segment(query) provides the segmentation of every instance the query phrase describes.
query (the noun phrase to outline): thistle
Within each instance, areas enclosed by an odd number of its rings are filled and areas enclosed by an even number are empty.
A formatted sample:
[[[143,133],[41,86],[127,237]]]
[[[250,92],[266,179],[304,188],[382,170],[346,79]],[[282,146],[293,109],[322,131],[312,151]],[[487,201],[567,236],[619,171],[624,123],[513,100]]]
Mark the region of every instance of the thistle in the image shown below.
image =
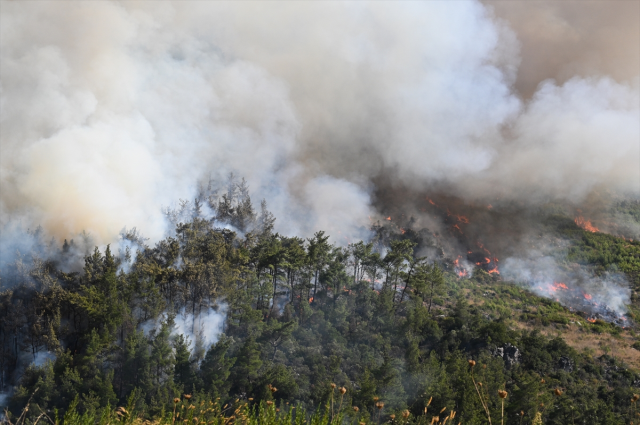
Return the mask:
[[[500,396],[502,406],[501,415],[501,424],[504,425],[504,401],[506,398],[508,394],[507,392],[503,390],[499,390],[498,393],[499,398]]]

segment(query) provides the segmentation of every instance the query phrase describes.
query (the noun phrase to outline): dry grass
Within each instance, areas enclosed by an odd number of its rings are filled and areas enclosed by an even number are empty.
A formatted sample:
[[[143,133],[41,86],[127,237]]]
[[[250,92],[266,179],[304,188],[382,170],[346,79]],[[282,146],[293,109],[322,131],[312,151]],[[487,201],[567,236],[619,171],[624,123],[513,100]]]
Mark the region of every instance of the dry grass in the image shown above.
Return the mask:
[[[623,362],[632,369],[640,370],[640,352],[630,346],[637,340],[632,330],[623,330],[618,337],[606,333],[598,334],[589,331],[585,323],[583,327],[576,323],[565,325],[553,325],[545,327],[537,327],[528,323],[516,322],[513,324],[519,329],[525,329],[529,331],[537,329],[545,336],[550,337],[561,336],[568,345],[580,352],[588,352],[596,357],[608,354]]]

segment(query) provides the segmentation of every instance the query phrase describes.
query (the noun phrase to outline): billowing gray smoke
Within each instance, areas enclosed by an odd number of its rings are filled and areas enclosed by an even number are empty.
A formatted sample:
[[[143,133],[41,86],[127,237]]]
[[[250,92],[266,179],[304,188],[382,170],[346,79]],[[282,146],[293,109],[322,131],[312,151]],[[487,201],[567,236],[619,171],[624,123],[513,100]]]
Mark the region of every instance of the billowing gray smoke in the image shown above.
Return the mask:
[[[596,189],[638,193],[640,178],[639,80],[637,70],[625,79],[585,73],[556,82],[544,81],[530,98],[521,96],[513,87],[519,74],[520,44],[513,30],[480,1],[478,2],[310,2],[4,2],[0,17],[1,103],[0,211],[4,225],[17,222],[26,227],[42,224],[48,233],[64,238],[86,229],[101,242],[113,240],[124,226],[135,226],[153,241],[164,235],[166,224],[160,208],[195,195],[197,181],[226,176],[231,170],[247,179],[256,197],[268,199],[281,233],[307,235],[321,227],[334,236],[359,237],[370,221],[374,179],[416,190],[439,188],[468,199],[510,199],[529,202],[552,199],[579,201]]]

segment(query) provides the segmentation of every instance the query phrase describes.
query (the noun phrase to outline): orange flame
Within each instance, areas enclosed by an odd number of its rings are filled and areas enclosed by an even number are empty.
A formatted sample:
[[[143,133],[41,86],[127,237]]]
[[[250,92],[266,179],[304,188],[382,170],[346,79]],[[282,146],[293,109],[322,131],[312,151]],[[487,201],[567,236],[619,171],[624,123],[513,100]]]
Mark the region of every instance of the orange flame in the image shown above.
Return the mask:
[[[312,296],[310,299],[309,297],[309,303],[312,303],[314,299]]]
[[[487,250],[481,242],[477,242],[477,246],[480,248],[489,255],[491,255],[491,253],[488,249]]]
[[[500,273],[497,266],[498,258],[496,257],[493,258],[494,265],[492,269],[488,270],[488,273],[491,274],[495,273],[496,274],[500,274]],[[487,260],[487,264],[489,264],[489,258],[484,258]]]
[[[469,219],[467,217],[460,215],[454,215],[458,221],[463,223],[467,224],[469,223]]]
[[[567,290],[568,288],[566,284],[559,282],[554,282],[554,286],[559,289],[562,289]]]
[[[386,218],[386,220],[391,221],[391,217],[390,216]]]
[[[456,273],[459,277],[464,277],[468,276],[468,274],[467,270],[466,270],[460,266],[460,260],[462,257],[460,254],[454,261],[454,269]]]
[[[586,320],[591,323],[596,323],[596,319],[594,318],[587,318]]]
[[[568,290],[568,288],[566,284],[559,282],[555,282],[552,284],[548,284],[548,290],[552,292],[556,292],[558,290]]]
[[[585,299],[587,300],[591,300],[592,298],[593,297],[589,294],[583,294]]]
[[[585,230],[589,231],[590,232],[599,232],[599,229],[591,224],[590,220],[583,219],[585,218],[581,216],[577,216],[574,220],[576,224],[577,225]]]

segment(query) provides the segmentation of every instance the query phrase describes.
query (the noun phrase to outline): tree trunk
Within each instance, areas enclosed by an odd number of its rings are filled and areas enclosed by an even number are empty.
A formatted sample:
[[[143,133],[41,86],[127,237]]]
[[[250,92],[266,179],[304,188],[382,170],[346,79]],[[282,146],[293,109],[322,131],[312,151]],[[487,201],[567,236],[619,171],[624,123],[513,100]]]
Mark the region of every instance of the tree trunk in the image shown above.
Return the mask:
[[[406,290],[409,284],[411,275],[413,271],[413,266],[412,266],[408,274],[407,281],[401,295],[399,302],[399,305],[403,301]]]
[[[354,258],[354,285],[357,284],[358,268],[358,263],[357,259]]]
[[[394,282],[394,289],[392,299],[392,304],[395,303],[395,299],[397,291],[397,284],[399,271],[399,267],[397,267],[395,271]]]
[[[269,315],[271,315],[272,312],[275,305],[277,288],[277,268],[278,267],[274,266],[273,273],[273,289],[272,304]]]
[[[434,283],[432,280],[431,285],[430,297],[429,300],[428,313],[430,313],[432,305],[433,296],[434,292]]]
[[[317,286],[318,278],[318,269],[316,269],[315,274],[314,286],[313,299],[313,303],[317,302],[316,301]]]

